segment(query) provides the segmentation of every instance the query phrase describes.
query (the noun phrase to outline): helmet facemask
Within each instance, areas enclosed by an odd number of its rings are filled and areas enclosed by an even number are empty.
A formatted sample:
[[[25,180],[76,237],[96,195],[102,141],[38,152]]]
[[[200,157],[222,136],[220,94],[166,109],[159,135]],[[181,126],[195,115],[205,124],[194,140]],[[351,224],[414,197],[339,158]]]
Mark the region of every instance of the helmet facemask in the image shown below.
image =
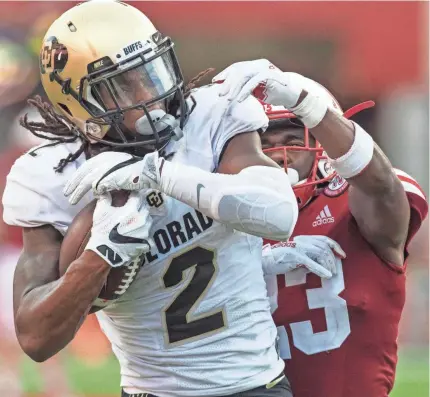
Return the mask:
[[[64,93],[72,95],[91,116],[85,123],[85,136],[91,141],[118,148],[143,147],[149,151],[163,149],[172,138],[177,139],[182,136],[182,129],[188,117],[188,109],[183,92],[183,77],[170,38],[162,39],[158,31],[153,38],[158,44],[148,41],[143,44],[139,41],[132,45],[128,54],[126,49],[121,53],[116,54],[116,63],[108,55],[87,65],[88,74],[82,78],[75,91],[68,80],[63,80],[54,72],[51,78],[61,84]],[[144,114],[130,125],[128,118],[137,111]],[[105,135],[101,133],[103,126],[111,126],[110,131]]]
[[[304,146],[281,146],[264,149],[263,152],[267,154],[275,152],[280,152],[283,157],[283,167],[288,174],[289,169],[287,160],[289,151],[305,151],[314,153],[314,160],[310,171],[307,177],[293,186],[294,191],[298,201],[299,209],[303,208],[312,198],[316,194],[318,185],[330,182],[337,174],[328,161],[328,157],[320,143],[316,139],[314,147],[310,143],[310,132],[294,114],[285,108],[276,110],[271,105],[263,104],[267,115],[269,119],[269,127],[272,120],[282,120],[287,119],[295,127],[303,129],[304,133]],[[357,105],[344,112],[343,116],[348,118],[363,110],[374,106],[374,101],[368,101]]]

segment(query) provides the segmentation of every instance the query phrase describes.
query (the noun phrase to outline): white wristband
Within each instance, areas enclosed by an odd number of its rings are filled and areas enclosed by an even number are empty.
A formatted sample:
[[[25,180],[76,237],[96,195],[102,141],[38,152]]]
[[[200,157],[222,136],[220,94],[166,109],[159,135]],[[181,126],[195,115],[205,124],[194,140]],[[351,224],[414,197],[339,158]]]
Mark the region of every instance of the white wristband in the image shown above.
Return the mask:
[[[317,96],[312,95],[308,93],[306,97],[302,101],[299,105],[290,109],[303,123],[306,127],[310,129],[315,127],[321,122],[324,117],[326,113],[328,108],[327,104],[325,100]]]
[[[355,135],[353,144],[347,153],[337,159],[329,159],[330,163],[340,176],[347,179],[355,176],[362,172],[369,164],[373,156],[374,146],[374,142],[372,138],[361,126],[354,122],[353,121],[355,129]]]

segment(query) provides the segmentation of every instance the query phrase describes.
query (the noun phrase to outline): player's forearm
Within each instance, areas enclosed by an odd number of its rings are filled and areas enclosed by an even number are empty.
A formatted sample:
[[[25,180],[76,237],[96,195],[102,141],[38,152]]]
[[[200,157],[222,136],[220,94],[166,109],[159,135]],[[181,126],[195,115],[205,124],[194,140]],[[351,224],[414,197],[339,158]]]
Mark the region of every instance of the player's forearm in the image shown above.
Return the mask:
[[[311,134],[319,141],[330,158],[335,159],[345,155],[351,147],[354,140],[355,130],[352,122],[338,114],[330,110],[329,109],[319,124],[315,127],[310,129]]]
[[[362,153],[361,158],[368,156],[369,160],[367,164],[363,164],[363,170],[356,175],[351,177],[340,174],[347,179],[350,184],[364,193],[368,196],[374,196],[376,200],[382,199],[382,196],[389,195],[395,190],[398,181],[391,164],[388,159],[377,145],[368,141],[369,147],[361,150],[367,150],[367,153]],[[355,126],[352,122],[332,111],[328,110],[321,122],[315,127],[310,130],[313,136],[319,141],[330,158],[335,160],[341,158],[349,153],[355,140]]]
[[[163,192],[172,197],[187,204],[219,222],[226,224],[240,231],[266,238],[276,240],[284,240],[290,236],[297,220],[298,213],[297,202],[288,177],[283,170],[269,167],[259,166],[250,167],[235,175],[231,175],[211,173],[190,166],[165,162],[162,169],[160,186]]]
[[[92,303],[100,292],[107,278],[110,268],[99,256],[89,251],[85,251],[80,258],[73,262],[64,276],[58,280],[29,291],[22,300],[15,319],[18,339],[24,351],[34,360],[40,362],[50,358],[67,345],[73,338],[88,313]]]
[[[351,188],[349,192],[349,204],[350,210],[356,221],[361,233],[379,255],[392,262],[401,264],[403,260],[403,247],[406,237],[409,220],[409,207],[406,195],[400,181],[396,175],[389,160],[368,134],[358,125],[329,110],[319,124],[310,131],[325,149],[335,170],[351,184]]]

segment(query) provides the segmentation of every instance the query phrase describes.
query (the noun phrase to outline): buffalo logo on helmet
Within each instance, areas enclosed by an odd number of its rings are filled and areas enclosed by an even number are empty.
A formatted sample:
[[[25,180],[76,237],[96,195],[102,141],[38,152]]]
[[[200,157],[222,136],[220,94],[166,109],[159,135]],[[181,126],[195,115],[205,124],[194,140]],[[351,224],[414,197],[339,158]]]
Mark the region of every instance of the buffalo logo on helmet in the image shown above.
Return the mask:
[[[61,72],[65,67],[67,63],[68,59],[68,51],[65,45],[61,44],[56,37],[53,36],[46,39],[42,47],[40,55],[40,69],[42,74],[56,72]]]

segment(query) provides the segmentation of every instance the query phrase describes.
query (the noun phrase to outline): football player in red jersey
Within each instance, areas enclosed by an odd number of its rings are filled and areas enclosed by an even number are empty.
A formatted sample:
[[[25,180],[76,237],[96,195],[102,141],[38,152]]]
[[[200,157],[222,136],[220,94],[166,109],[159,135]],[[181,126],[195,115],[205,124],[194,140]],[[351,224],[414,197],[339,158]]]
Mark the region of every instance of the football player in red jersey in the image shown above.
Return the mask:
[[[429,211],[424,193],[416,181],[404,172],[394,169],[382,151],[359,125],[346,118],[374,103],[364,103],[343,113],[338,103],[326,89],[317,83],[294,73],[282,73],[261,60],[236,64],[214,80],[225,80],[226,93],[233,100],[241,100],[251,93],[270,104],[265,107],[270,120],[269,129],[262,137],[265,153],[291,173],[299,173],[299,183],[294,187],[301,211],[293,235],[321,234],[332,238],[342,246],[347,255],[345,260],[338,259],[336,276],[324,281],[301,269],[284,276],[278,276],[277,291],[269,291],[274,299],[274,319],[278,327],[280,339],[280,353],[286,361],[286,373],[296,397],[386,397],[393,387],[397,357],[398,328],[405,299],[405,273],[407,266],[407,246]],[[302,89],[301,101],[289,110],[282,106],[289,93],[293,89]]]

